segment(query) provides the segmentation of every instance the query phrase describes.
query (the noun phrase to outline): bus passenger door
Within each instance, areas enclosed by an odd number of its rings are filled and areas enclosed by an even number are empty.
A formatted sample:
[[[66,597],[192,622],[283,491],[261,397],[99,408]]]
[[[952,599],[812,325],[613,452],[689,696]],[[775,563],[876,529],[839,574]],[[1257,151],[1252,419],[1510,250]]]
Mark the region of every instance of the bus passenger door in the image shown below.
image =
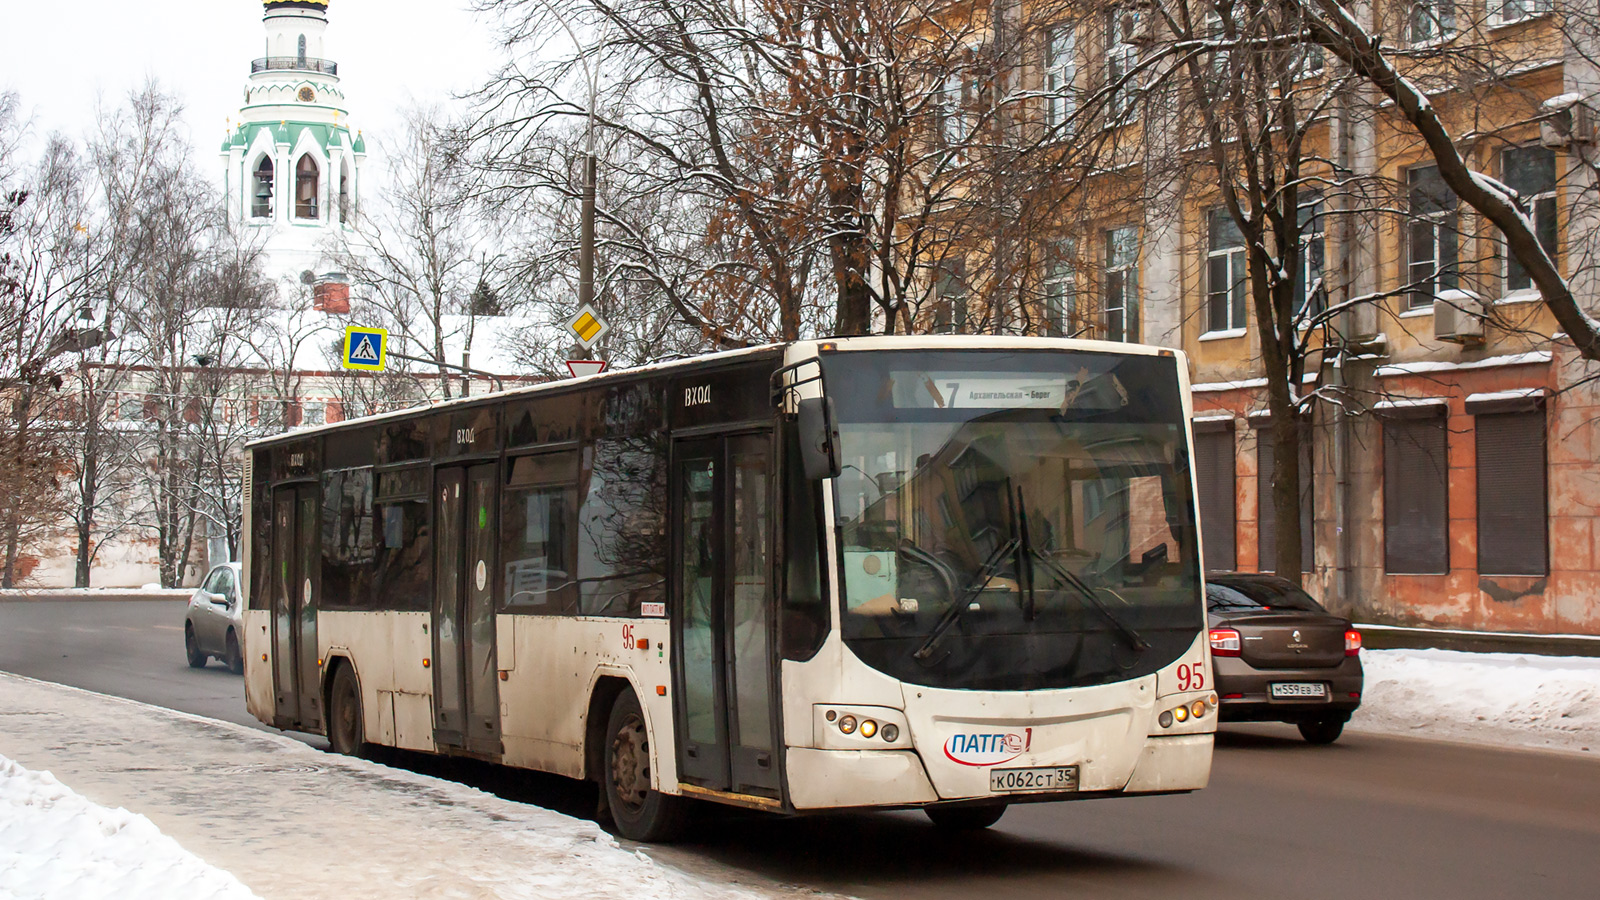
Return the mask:
[[[272,622],[271,633],[275,700],[274,719],[284,727],[296,724],[308,730],[320,727],[319,684],[317,658],[315,593],[320,573],[320,554],[317,489],[312,485],[279,488],[273,494],[273,521]]]
[[[677,650],[673,655],[680,742],[679,770],[685,780],[711,789],[776,797],[778,786],[771,633],[771,437],[766,433],[677,442],[672,490],[674,525],[673,604]]]
[[[494,500],[497,478],[494,464],[437,469],[434,485],[435,499],[436,565],[432,616],[435,730],[436,744],[491,755],[500,754],[498,689],[496,681],[494,598],[492,578],[496,540]]]

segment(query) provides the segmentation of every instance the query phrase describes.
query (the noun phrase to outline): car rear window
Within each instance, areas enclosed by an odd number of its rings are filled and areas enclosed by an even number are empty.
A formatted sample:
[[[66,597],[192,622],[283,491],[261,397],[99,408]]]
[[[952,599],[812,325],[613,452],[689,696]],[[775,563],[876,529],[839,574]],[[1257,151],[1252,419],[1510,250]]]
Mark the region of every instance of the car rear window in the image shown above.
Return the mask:
[[[1313,598],[1302,590],[1285,582],[1254,581],[1246,583],[1207,584],[1208,607],[1212,609],[1245,608],[1280,609],[1311,612],[1321,612],[1325,611]]]

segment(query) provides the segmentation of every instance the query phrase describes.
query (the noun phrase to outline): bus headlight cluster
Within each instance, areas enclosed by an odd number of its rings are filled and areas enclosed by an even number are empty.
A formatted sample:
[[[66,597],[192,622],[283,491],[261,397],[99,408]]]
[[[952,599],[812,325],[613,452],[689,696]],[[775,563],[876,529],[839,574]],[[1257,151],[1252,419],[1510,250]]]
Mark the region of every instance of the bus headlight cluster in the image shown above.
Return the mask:
[[[1178,706],[1159,714],[1158,719],[1159,725],[1164,728],[1170,727],[1175,723],[1182,723],[1192,718],[1198,719],[1206,715],[1211,706],[1205,699],[1194,700],[1191,704]]]
[[[829,721],[834,721],[840,732],[846,735],[858,734],[860,737],[868,739],[881,736],[884,741],[892,743],[898,739],[900,727],[891,723],[879,723],[872,718],[860,719],[850,714],[839,715],[835,721],[833,711],[828,712]]]

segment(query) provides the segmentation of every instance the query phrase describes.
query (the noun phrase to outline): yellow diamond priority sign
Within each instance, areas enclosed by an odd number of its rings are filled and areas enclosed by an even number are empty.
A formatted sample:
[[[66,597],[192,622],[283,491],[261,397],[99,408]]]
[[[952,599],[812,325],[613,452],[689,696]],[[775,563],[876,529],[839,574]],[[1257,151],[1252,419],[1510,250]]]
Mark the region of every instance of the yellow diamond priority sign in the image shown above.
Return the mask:
[[[385,368],[386,359],[387,329],[373,327],[349,326],[346,330],[346,336],[342,363],[345,368],[363,370],[380,371]]]
[[[609,330],[609,325],[590,304],[584,304],[577,313],[566,321],[566,327],[586,350],[591,348],[602,339]]]

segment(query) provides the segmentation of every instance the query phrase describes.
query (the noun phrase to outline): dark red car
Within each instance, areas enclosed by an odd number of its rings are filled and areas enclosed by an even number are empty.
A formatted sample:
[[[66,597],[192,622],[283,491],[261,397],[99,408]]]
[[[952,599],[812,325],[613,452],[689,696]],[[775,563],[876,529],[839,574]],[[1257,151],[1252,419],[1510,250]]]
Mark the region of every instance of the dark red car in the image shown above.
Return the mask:
[[[1208,623],[1221,721],[1276,721],[1296,724],[1305,740],[1323,745],[1335,741],[1360,702],[1364,675],[1359,656],[1361,637],[1349,620],[1329,613],[1305,592],[1283,578],[1259,574],[1212,574],[1207,577]]]

